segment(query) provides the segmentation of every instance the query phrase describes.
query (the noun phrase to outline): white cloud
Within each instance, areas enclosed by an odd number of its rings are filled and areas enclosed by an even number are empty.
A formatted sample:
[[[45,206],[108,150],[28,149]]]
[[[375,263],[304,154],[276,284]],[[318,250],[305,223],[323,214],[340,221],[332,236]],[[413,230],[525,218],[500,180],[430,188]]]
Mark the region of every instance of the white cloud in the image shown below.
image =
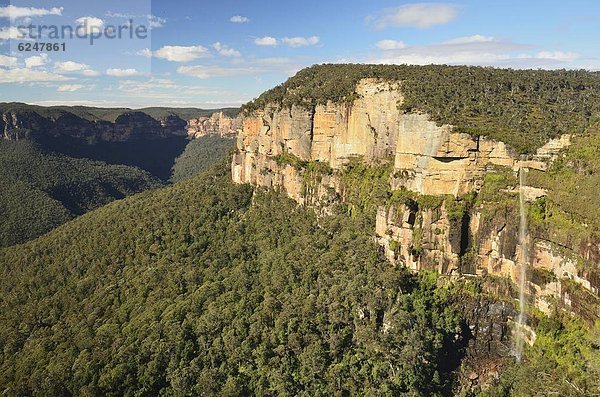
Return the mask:
[[[579,54],[573,52],[551,51],[541,51],[534,55],[533,58],[542,59],[554,60],[558,61],[567,62],[572,61],[579,58]],[[527,56],[524,57],[527,58]]]
[[[418,65],[437,64],[464,65],[473,65],[520,68],[546,68],[575,67],[574,62],[580,59],[578,54],[572,52],[552,51],[542,51],[534,52],[535,46],[517,43],[479,35],[460,37],[440,43],[386,50],[382,51],[381,56],[366,60],[369,63],[398,64],[414,64]]]
[[[168,79],[152,78],[146,80],[120,80],[118,90],[125,92],[131,97],[162,99],[167,100],[172,104],[175,97],[182,99],[191,96],[195,97],[203,95],[219,95],[228,94],[227,91],[214,90],[204,86],[187,84],[183,85],[179,85]]]
[[[384,40],[378,41],[376,45],[379,49],[387,51],[390,50],[394,50],[401,49],[406,47],[406,45],[404,42],[395,40],[387,39],[389,40]]]
[[[290,38],[286,37],[281,40],[284,43],[291,47],[295,47],[310,46],[318,44],[320,40],[319,36],[312,36],[307,38],[301,37],[294,37]]]
[[[41,66],[45,65],[48,61],[48,54],[44,53],[39,54],[41,55],[32,56],[25,59],[25,64],[26,68],[32,68]]]
[[[9,70],[0,69],[0,83],[25,83],[38,82],[61,81],[68,80],[69,78],[58,74],[34,69],[20,68],[7,69]]]
[[[383,29],[389,27],[413,27],[422,29],[429,28],[434,26],[447,24],[456,18],[458,13],[458,5],[447,3],[416,3],[414,4],[408,4],[393,8],[385,9],[378,15],[374,17],[369,17],[368,21],[373,23],[376,29]]]
[[[166,18],[160,17],[152,14],[142,15],[129,14],[129,13],[114,12],[109,10],[105,14],[105,16],[111,18],[134,19],[138,19],[145,18],[147,21],[149,29],[161,28],[166,24],[167,20]]]
[[[471,35],[473,36],[467,36],[459,37],[446,41],[445,44],[461,44],[472,43],[491,42],[496,40],[497,39],[491,36],[475,35]]]
[[[172,106],[186,106],[186,104],[192,104],[192,106],[198,106],[205,101],[207,95],[211,98],[225,97],[229,97],[232,93],[228,91],[219,90],[201,85],[190,85],[188,81],[186,84],[179,85],[169,79],[151,77],[148,79],[135,79],[137,80],[125,79],[119,81],[118,90],[122,92],[124,97],[130,101],[134,98],[144,101],[146,106],[150,106],[148,101],[160,104],[168,103]]]
[[[148,18],[148,22],[150,29],[153,29],[163,27],[167,21],[165,18],[160,17],[153,15],[148,15],[147,18]]]
[[[81,85],[75,84],[66,84],[64,85],[60,85],[57,89],[58,92],[73,92],[81,89],[85,86]]]
[[[202,79],[207,79],[213,77],[217,77],[238,76],[258,74],[264,72],[264,69],[248,67],[242,68],[228,68],[213,66],[195,65],[197,66],[182,66],[177,69],[178,74],[193,76]]]
[[[600,71],[600,60],[598,59],[592,59],[588,58],[586,59],[582,59],[574,66],[579,69],[584,69],[594,71]]]
[[[107,76],[120,77],[126,77],[137,76],[142,75],[142,73],[133,68],[122,69],[114,68],[108,68],[106,72]]]
[[[0,66],[3,67],[16,67],[18,59],[15,57],[0,54]]]
[[[261,46],[277,46],[278,42],[276,38],[269,36],[265,36],[260,38],[256,38],[254,41],[255,44]]]
[[[77,27],[78,31],[85,32],[86,35],[89,35],[93,33],[97,34],[101,32],[104,25],[104,21],[99,18],[91,16],[87,16],[85,17],[81,17],[75,20]]]
[[[251,98],[241,99],[233,99],[230,101],[202,101],[197,98],[193,98],[184,100],[178,100],[178,95],[164,98],[148,100],[145,97],[140,100],[133,100],[129,99],[121,101],[116,101],[113,97],[109,100],[64,100],[57,101],[53,100],[37,101],[33,101],[30,103],[42,106],[82,106],[105,107],[126,107],[134,109],[149,107],[161,107],[168,101],[172,107],[198,107],[204,109],[230,107],[237,107],[244,103],[248,102]]]
[[[145,48],[141,50],[136,52],[137,55],[140,55],[148,58],[152,57],[153,54],[151,50],[147,48]]]
[[[220,101],[206,101],[202,103],[205,105],[221,107],[237,107],[246,103],[250,100],[246,99],[232,99],[234,100]]]
[[[298,47],[309,46],[318,44],[320,40],[319,36],[301,37],[286,37],[279,39],[269,36],[263,36],[265,37],[256,38],[254,41],[255,44],[261,46],[270,46],[274,47],[281,43],[282,43],[294,48]]]
[[[20,32],[17,27],[12,26],[10,27],[4,27],[0,29],[0,40],[18,39],[22,39],[26,36]]]
[[[415,64],[419,65],[434,64],[455,64],[488,65],[494,64],[508,60],[518,52],[530,50],[531,46],[516,43],[496,41],[484,42],[470,41],[472,42],[454,42],[451,40],[448,42],[419,46],[410,46],[395,50],[384,51],[383,57],[371,61],[375,63],[396,64]]]
[[[89,69],[81,71],[81,75],[85,76],[86,77],[95,77],[100,75],[100,73],[96,71]]]
[[[105,15],[108,17],[119,18],[133,18],[136,16],[132,14],[121,13],[119,12],[115,12],[108,10]]]
[[[235,15],[230,18],[230,22],[235,23],[246,23],[250,21],[250,19],[244,16],[239,15]]]
[[[72,61],[65,61],[63,62],[55,62],[54,67],[56,71],[61,72],[78,72],[89,69],[89,65]]]
[[[200,58],[206,57],[210,55],[207,48],[200,46],[164,46],[152,53],[147,50],[143,50],[139,53],[146,56],[150,53],[155,57],[175,62],[188,62]]]
[[[119,89],[131,93],[141,94],[154,93],[160,90],[175,90],[181,88],[171,80],[167,79],[152,78],[146,81],[130,80],[123,80],[119,82]]]
[[[238,51],[234,49],[220,43],[221,42],[217,42],[212,45],[215,50],[217,51],[219,55],[227,57],[240,57],[241,55],[242,54]]]
[[[20,18],[31,17],[36,17],[50,15],[62,15],[63,7],[54,7],[49,9],[29,7],[19,7],[12,5],[0,7],[0,18],[8,18],[12,20]]]
[[[42,106],[82,106],[105,107],[132,107],[129,102],[110,100],[69,100],[61,99],[59,100],[41,100],[29,102],[31,104]]]
[[[61,73],[77,73],[87,77],[94,77],[100,74],[96,71],[92,70],[87,64],[80,63],[72,61],[66,61],[62,62],[55,62],[54,67],[54,71]]]

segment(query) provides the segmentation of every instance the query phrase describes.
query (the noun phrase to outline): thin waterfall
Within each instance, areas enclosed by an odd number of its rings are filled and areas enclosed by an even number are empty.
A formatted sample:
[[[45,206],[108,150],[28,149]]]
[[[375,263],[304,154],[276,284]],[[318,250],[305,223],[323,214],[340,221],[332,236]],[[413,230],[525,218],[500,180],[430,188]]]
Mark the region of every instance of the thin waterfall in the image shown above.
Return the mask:
[[[522,358],[524,342],[524,327],[526,322],[525,303],[526,296],[525,293],[528,262],[529,258],[528,241],[527,218],[525,207],[524,187],[526,182],[526,169],[520,165],[519,170],[519,191],[520,221],[519,233],[520,253],[519,257],[520,265],[519,288],[519,314],[517,320],[517,328],[515,352],[517,361],[520,362]]]

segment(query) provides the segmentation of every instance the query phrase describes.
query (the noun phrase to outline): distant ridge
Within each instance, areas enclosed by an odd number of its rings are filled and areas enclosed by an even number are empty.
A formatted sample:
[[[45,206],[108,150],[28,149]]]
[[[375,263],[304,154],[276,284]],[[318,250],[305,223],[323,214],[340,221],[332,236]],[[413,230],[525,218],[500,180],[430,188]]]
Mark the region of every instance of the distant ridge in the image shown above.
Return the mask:
[[[82,118],[90,121],[101,120],[113,122],[120,116],[127,113],[140,112],[144,113],[156,120],[163,120],[170,116],[176,116],[184,120],[187,120],[204,116],[206,117],[216,112],[222,112],[231,117],[235,117],[239,112],[239,108],[227,107],[229,108],[205,109],[190,107],[181,108],[175,107],[149,107],[136,109],[130,108],[113,108],[78,106],[43,106],[17,102],[0,102],[0,112],[35,112],[44,117],[57,118],[66,113],[70,113]]]

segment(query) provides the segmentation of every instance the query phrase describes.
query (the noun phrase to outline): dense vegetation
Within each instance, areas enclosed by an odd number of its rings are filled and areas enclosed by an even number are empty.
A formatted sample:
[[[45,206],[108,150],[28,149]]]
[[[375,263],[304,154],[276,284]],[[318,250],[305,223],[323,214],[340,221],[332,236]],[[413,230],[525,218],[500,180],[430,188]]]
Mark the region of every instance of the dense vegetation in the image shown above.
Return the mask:
[[[299,105],[310,108],[328,101],[339,102],[351,101],[356,97],[355,88],[357,82],[363,78],[376,78],[401,81],[405,102],[400,105],[401,110],[408,112],[421,111],[428,113],[439,124],[453,124],[457,130],[477,135],[485,135],[506,142],[521,152],[531,152],[551,138],[564,133],[582,132],[594,117],[600,117],[600,72],[574,71],[516,70],[476,67],[431,65],[427,66],[327,64],[314,66],[302,70],[282,84],[266,92],[242,108],[246,112],[252,112],[271,103],[283,106]]]
[[[232,185],[227,167],[221,165],[204,174],[163,189],[143,193],[102,207],[32,242],[0,251],[0,388],[9,394],[76,395],[423,395],[448,395],[456,390],[455,378],[468,334],[459,309],[469,292],[455,284],[440,284],[434,274],[413,275],[380,259],[362,213],[334,215],[317,221],[313,211],[300,207],[276,192],[254,192],[248,185]],[[586,392],[595,390],[593,363],[599,352],[593,349],[586,330],[569,328],[556,335],[549,331],[540,354],[534,352],[526,373],[538,372],[538,360],[551,375]],[[525,384],[518,366],[495,388],[528,396],[544,391],[545,382]],[[560,352],[568,347],[561,340],[586,337],[579,342],[587,349],[564,359]]]
[[[0,172],[3,176],[0,182],[0,246],[7,246],[30,240],[47,232],[77,216],[115,200],[146,190],[163,186],[166,181],[176,181],[191,177],[227,156],[233,145],[233,140],[214,136],[208,136],[190,141],[177,137],[169,139],[88,145],[75,140],[63,139],[49,139],[40,144],[30,141],[0,141]],[[159,180],[148,172],[160,177],[163,181]],[[57,152],[48,149],[53,147]]]
[[[171,176],[170,181],[175,182],[189,178],[207,169],[212,165],[220,161],[229,155],[233,148],[235,143],[235,139],[221,137],[217,135],[208,135],[189,141],[183,153],[176,159],[171,171]]]
[[[16,244],[36,237],[43,234],[74,217],[106,204],[111,201],[145,190],[163,186],[160,181],[140,169],[123,165],[112,165],[87,159],[76,159],[44,150],[38,145],[29,141],[0,141],[0,220],[0,246]]]
[[[448,304],[449,290],[436,288],[435,276],[417,277],[380,259],[374,244],[359,221],[348,222],[345,216],[330,219],[320,228],[313,213],[273,192],[254,195],[249,187],[231,185],[227,168],[222,169],[157,191],[145,193],[107,205],[33,242],[0,252],[1,277],[0,388],[12,394],[163,395],[325,395],[346,393],[436,395],[450,387],[453,356],[459,353],[462,329],[457,309]]]

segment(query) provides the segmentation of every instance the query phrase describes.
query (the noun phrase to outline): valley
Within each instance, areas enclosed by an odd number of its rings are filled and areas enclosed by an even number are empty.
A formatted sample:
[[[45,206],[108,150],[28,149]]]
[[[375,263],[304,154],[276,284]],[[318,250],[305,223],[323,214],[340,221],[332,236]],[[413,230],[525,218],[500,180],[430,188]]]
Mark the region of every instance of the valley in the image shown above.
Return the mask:
[[[9,395],[238,395],[585,396],[600,393],[600,191],[600,76],[597,72],[521,70],[447,66],[407,66],[323,64],[309,67],[237,110],[159,109],[40,108],[21,104],[4,104],[0,154],[2,181],[0,248],[0,390]]]
[[[151,108],[133,112],[129,109],[108,109],[77,107],[59,107],[49,108],[13,103],[0,104],[2,115],[0,126],[3,138],[0,142],[0,171],[4,176],[0,182],[2,191],[0,206],[0,215],[3,220],[0,235],[0,246],[17,244],[39,236],[77,216],[115,200],[140,192],[165,186],[174,174],[180,179],[200,171],[224,156],[232,145],[228,124],[219,132],[219,121],[196,128],[197,140],[187,130],[188,122],[179,117],[188,117],[196,123],[211,120],[212,112],[199,109],[183,109]],[[185,154],[188,146],[194,147],[198,141],[205,141],[197,156],[206,160],[194,164],[178,159]],[[230,109],[213,111],[229,121],[223,112],[233,113]]]

